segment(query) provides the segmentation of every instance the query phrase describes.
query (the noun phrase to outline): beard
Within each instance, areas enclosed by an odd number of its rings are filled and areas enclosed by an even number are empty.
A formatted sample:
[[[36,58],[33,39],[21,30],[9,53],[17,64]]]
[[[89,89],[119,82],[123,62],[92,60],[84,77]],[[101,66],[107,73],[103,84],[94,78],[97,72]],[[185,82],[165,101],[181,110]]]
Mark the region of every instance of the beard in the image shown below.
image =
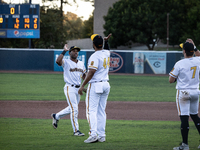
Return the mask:
[[[72,59],[77,59],[77,56],[71,56]]]

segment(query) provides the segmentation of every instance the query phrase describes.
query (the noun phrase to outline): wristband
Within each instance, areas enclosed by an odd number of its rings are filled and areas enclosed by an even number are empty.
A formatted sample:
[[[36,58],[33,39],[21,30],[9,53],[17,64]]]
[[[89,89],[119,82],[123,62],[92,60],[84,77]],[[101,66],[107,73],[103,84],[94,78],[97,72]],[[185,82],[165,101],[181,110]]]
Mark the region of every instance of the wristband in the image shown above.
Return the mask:
[[[197,50],[196,46],[194,46],[194,51],[196,52],[198,49]]]
[[[63,50],[64,51],[60,54],[66,55],[64,54],[68,51]]]
[[[178,80],[176,79],[175,79],[174,83]]]

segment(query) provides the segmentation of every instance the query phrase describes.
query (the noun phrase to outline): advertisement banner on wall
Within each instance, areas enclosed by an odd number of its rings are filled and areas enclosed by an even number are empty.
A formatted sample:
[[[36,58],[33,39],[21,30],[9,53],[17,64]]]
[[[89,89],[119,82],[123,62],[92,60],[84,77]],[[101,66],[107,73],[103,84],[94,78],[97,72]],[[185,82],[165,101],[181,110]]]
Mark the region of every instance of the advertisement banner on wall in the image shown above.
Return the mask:
[[[62,66],[58,66],[58,64],[56,64],[56,60],[58,57],[62,52],[63,51],[54,51],[54,71],[63,71],[63,70]],[[84,51],[80,51],[77,59],[83,62],[84,62],[85,68],[86,66],[86,52]],[[67,52],[64,57],[66,59],[70,59],[69,53]]]
[[[123,56],[119,55],[121,54],[115,52],[111,52],[110,57],[110,65],[109,72],[111,72],[111,73],[119,71],[123,66],[124,62],[123,60]]]
[[[136,52],[138,53],[132,53],[134,54],[133,59],[134,63],[133,61],[134,65],[134,73],[138,73],[143,74],[144,72],[144,54],[140,52]]]
[[[156,52],[134,52],[133,55],[133,61],[134,69],[134,73],[146,73],[144,72],[145,64],[149,65],[149,66],[154,74],[166,74],[166,53]]]
[[[40,30],[7,30],[7,38],[40,38]]]

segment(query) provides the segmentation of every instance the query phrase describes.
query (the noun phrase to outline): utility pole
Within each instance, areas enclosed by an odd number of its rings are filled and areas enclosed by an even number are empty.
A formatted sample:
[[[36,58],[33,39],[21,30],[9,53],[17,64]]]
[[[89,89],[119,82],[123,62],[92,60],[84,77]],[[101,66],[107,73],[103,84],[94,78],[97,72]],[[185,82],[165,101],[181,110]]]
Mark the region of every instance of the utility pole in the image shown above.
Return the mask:
[[[169,40],[169,13],[167,13],[167,50],[168,52]]]
[[[29,39],[29,49],[32,48],[31,41],[33,39]],[[29,0],[29,4],[31,4],[31,2],[33,1]]]

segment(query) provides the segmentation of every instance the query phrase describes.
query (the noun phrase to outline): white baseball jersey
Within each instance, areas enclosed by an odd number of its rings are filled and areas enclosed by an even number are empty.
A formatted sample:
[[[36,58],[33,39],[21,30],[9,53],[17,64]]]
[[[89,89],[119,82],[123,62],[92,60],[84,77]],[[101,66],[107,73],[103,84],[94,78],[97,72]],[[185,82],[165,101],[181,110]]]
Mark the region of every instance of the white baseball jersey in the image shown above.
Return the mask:
[[[63,59],[62,62],[62,66],[64,70],[63,77],[64,75],[64,80],[66,83],[64,87],[64,91],[68,104],[68,106],[56,114],[56,119],[58,119],[58,120],[63,117],[70,114],[70,116],[72,127],[74,132],[76,132],[79,130],[78,117],[78,105],[80,100],[80,96],[78,93],[78,89],[80,88],[76,88],[75,85],[80,85],[81,83],[81,77],[86,71],[84,64],[84,63],[78,60],[77,64],[73,61],[69,59]]]
[[[175,78],[177,78],[177,82],[176,87],[177,91],[176,96],[176,101],[178,113],[179,116],[187,115],[188,116],[191,114],[198,114],[199,100],[199,81],[200,61],[200,57],[193,57],[189,58],[186,58],[181,60],[177,62],[172,70],[169,74],[171,76]]]
[[[109,79],[108,75],[110,63],[110,51],[108,50],[99,50],[101,51],[97,51],[91,55],[88,61],[88,68],[91,69],[95,69],[96,71],[94,75],[90,81],[88,82],[91,83],[101,81],[108,81]]]
[[[169,74],[171,76],[178,79],[177,80],[176,89],[180,90],[183,89],[199,89],[199,80],[200,62],[200,57],[193,57],[191,58],[186,58],[181,60],[177,62],[172,70]]]
[[[89,83],[87,90],[88,91],[86,97],[86,114],[88,122],[90,126],[90,135],[93,136],[97,136],[97,134],[99,138],[104,137],[106,136],[105,132],[106,122],[106,114],[105,110],[106,108],[107,100],[110,90],[110,86],[109,82],[107,82],[109,79],[108,74],[109,70],[110,56],[110,51],[108,50],[99,50],[101,51],[97,51],[91,55],[88,61],[88,68],[91,69],[95,69],[96,71],[93,76]]]
[[[62,66],[64,70],[63,77],[64,75],[64,81],[69,84],[74,85],[80,85],[81,83],[81,77],[85,72],[86,74],[86,70],[83,62],[78,60],[78,62],[76,63],[73,61],[69,59],[63,59]]]

